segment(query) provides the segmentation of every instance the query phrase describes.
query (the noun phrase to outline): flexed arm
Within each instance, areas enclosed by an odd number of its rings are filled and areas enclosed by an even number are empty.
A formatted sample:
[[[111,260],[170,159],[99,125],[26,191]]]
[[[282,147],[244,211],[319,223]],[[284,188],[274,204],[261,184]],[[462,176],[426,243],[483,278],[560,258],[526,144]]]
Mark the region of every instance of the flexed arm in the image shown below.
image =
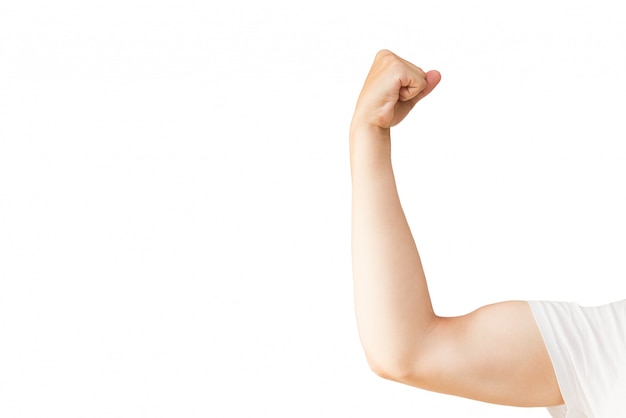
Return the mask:
[[[559,388],[543,341],[526,302],[514,301],[487,306],[461,317],[449,318],[439,317],[434,313],[420,257],[399,200],[392,167],[390,129],[402,121],[415,105],[436,87],[441,77],[437,71],[426,72],[388,51],[381,51],[377,55],[359,97],[350,129],[350,156],[352,180],[352,249],[355,304],[359,333],[369,364],[376,373],[386,378],[430,390],[496,403],[524,406],[544,406],[562,403]]]

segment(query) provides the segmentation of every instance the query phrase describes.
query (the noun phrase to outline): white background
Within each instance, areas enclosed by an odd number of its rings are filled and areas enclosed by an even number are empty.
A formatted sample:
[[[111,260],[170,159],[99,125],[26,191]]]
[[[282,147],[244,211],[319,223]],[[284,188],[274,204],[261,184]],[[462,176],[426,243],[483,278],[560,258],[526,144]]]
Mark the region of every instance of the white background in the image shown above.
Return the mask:
[[[241,1],[6,1],[0,1],[0,416],[5,417],[360,417],[546,417],[545,410],[502,407],[426,392],[380,379],[368,370],[358,339],[353,311],[350,251],[350,185],[347,131],[356,98],[376,51],[386,47],[427,70],[438,69],[444,77],[440,85],[394,132],[393,158],[401,196],[426,268],[436,312],[443,315],[463,314],[487,303],[511,299],[557,299],[594,305],[626,297],[625,123],[626,17],[619,2],[579,1],[472,2],[454,1],[339,2]]]

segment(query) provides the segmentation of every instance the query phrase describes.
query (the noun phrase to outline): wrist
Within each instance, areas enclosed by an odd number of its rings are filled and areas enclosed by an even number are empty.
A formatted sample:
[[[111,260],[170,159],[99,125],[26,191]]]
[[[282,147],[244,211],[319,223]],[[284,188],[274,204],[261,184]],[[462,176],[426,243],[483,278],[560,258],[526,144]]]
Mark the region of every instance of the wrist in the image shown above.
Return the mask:
[[[353,119],[350,129],[350,154],[351,166],[355,169],[359,167],[380,168],[389,166],[391,161],[391,148],[390,129],[377,126],[366,123]]]
[[[351,121],[349,137],[351,143],[355,141],[371,141],[386,142],[390,141],[390,128],[385,128],[381,127],[355,115]]]

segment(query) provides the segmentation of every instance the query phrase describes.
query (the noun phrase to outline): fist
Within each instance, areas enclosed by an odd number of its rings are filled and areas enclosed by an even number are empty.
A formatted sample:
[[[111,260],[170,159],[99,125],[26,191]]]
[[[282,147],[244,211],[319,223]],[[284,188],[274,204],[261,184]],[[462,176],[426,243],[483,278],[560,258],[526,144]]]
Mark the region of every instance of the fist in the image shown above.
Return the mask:
[[[426,72],[409,62],[386,50],[381,50],[376,56],[359,97],[352,123],[363,124],[384,129],[388,129],[402,121],[419,100],[423,98],[433,90],[441,79],[439,72],[435,71]]]

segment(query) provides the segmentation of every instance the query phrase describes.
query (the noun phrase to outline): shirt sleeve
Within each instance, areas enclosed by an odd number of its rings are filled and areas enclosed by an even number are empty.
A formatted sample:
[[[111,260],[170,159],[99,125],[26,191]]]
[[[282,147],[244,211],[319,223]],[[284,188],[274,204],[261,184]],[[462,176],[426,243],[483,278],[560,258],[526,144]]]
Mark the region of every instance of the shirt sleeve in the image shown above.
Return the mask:
[[[606,418],[626,415],[626,402],[624,395],[626,372],[626,300],[596,307],[583,307],[575,303],[534,301],[529,302],[552,362],[564,402],[564,407],[549,408],[550,413],[555,417],[576,418]]]

